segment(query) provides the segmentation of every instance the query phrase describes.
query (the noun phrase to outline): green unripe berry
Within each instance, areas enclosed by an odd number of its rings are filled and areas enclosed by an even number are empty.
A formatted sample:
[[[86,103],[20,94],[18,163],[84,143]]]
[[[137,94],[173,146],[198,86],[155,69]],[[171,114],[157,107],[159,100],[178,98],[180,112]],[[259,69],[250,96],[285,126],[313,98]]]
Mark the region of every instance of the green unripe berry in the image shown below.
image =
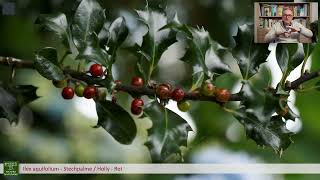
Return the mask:
[[[181,101],[177,103],[178,109],[183,112],[185,112],[189,111],[189,110],[191,106],[191,104],[187,101]]]
[[[107,91],[104,89],[99,89],[98,92],[98,96],[99,100],[105,100],[107,96]]]
[[[56,80],[52,81],[53,85],[57,88],[63,88],[67,86],[67,80],[63,79],[65,80],[58,81],[54,81]]]
[[[85,88],[82,84],[78,84],[77,86],[76,84],[75,91],[76,95],[79,97],[83,97],[83,93]]]
[[[201,94],[205,95],[206,96],[210,96],[214,95],[216,88],[212,83],[207,82],[203,84],[201,88]]]

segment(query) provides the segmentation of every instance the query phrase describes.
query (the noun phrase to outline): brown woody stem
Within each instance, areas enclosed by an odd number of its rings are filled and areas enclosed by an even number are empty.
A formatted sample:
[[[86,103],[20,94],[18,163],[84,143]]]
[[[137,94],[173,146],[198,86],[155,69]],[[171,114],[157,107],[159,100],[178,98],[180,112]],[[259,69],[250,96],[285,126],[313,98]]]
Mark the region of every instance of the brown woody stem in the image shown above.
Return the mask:
[[[286,85],[285,90],[293,90],[299,88],[300,85],[307,81],[311,80],[320,76],[320,70],[310,73],[305,73],[297,79],[289,84],[290,85]]]
[[[85,73],[69,69],[64,69],[64,73],[69,75],[73,78],[83,81],[89,84],[94,84],[98,85],[105,86],[107,79],[95,78],[90,76]],[[119,91],[123,91],[131,94],[135,94],[151,96],[155,96],[155,90],[151,88],[147,87],[137,87],[130,85],[116,84],[115,90]],[[34,62],[29,60],[22,60],[17,58],[9,57],[4,57],[0,56],[0,65],[4,65],[13,67],[18,68],[25,68],[34,69]],[[306,73],[296,80],[292,82],[286,86],[286,90],[290,90],[297,89],[302,83],[320,76],[320,70],[312,73]],[[197,92],[192,92],[190,93],[186,93],[184,99],[187,100],[202,101],[206,101],[217,102],[216,98],[212,96],[205,96]],[[243,97],[239,94],[232,94],[229,101],[241,101]]]

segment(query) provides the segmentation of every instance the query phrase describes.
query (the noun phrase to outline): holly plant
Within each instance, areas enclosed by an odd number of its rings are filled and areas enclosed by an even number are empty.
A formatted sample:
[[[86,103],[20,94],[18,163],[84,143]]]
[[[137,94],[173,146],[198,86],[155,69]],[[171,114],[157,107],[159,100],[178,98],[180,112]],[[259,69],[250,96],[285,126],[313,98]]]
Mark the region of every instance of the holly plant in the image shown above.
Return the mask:
[[[37,50],[33,61],[29,61],[10,57],[0,57],[0,65],[12,68],[12,79],[17,68],[26,68],[33,69],[53,84],[57,88],[61,88],[62,99],[69,100],[76,96],[94,100],[98,117],[98,124],[93,128],[103,128],[119,143],[128,145],[132,143],[137,133],[137,129],[134,119],[149,118],[152,122],[152,126],[148,131],[148,141],[144,144],[148,147],[153,162],[183,162],[181,146],[187,147],[188,133],[193,130],[186,120],[166,107],[169,101],[176,101],[179,110],[185,112],[189,111],[194,101],[206,101],[220,105],[222,109],[231,114],[242,124],[248,137],[255,141],[258,145],[270,147],[280,153],[290,146],[293,133],[286,128],[286,122],[298,118],[288,106],[288,99],[290,92],[301,89],[304,82],[319,76],[319,71],[311,73],[304,70],[304,66],[312,51],[312,45],[292,44],[278,44],[276,48],[276,59],[283,74],[282,79],[276,87],[271,87],[269,83],[262,87],[256,87],[253,80],[256,74],[260,72],[260,65],[265,62],[270,53],[268,49],[269,44],[254,44],[253,39],[253,24],[244,24],[238,27],[237,33],[234,37],[235,46],[227,48],[212,39],[207,31],[203,28],[189,26],[180,22],[177,14],[173,19],[168,18],[164,10],[160,8],[147,7],[143,10],[136,10],[135,14],[140,26],[145,29],[142,42],[125,45],[126,39],[132,39],[133,33],[124,17],[120,17],[110,22],[106,17],[106,12],[96,0],[82,0],[78,5],[72,16],[67,18],[65,14],[61,13],[46,15],[40,15],[35,22],[35,26],[41,30],[51,32],[59,41],[64,48],[47,47]],[[191,81],[189,87],[175,86],[167,82],[159,82],[154,75],[162,55],[172,45],[179,40],[185,43],[186,52],[180,60],[189,65],[193,71],[190,76]],[[0,87],[0,118],[5,118],[11,123],[18,123],[20,109],[39,98],[36,94],[37,88],[31,85],[16,85],[12,80],[8,83],[1,82]],[[137,56],[138,60],[135,65],[136,73],[130,84],[125,84],[113,77],[113,66],[123,49]],[[216,79],[227,73],[237,75],[236,71],[226,62],[229,57],[233,57],[240,70],[242,87],[240,91],[232,95],[231,90],[216,86]],[[118,103],[115,95],[120,92],[128,93],[133,99],[129,109]],[[303,66],[301,77],[292,82],[287,81],[288,75],[302,62]],[[71,59],[77,66],[71,67],[64,64],[66,58]],[[227,106],[232,102],[240,102],[235,106]]]

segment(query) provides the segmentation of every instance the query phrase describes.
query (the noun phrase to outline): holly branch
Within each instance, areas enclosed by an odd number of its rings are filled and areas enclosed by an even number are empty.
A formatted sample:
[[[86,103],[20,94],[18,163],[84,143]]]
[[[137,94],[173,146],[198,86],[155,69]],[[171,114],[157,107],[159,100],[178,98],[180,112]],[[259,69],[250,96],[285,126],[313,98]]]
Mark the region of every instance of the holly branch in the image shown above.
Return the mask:
[[[107,83],[102,81],[108,81],[110,80],[98,78],[87,75],[86,73],[73,70],[67,68],[63,70],[65,74],[69,75],[73,78],[83,81],[89,84],[94,84],[103,86]],[[132,85],[116,84],[114,88],[115,90],[120,91],[126,92],[130,94],[144,95],[149,96],[155,96],[156,93],[155,90],[150,87],[137,87]],[[8,57],[0,56],[0,64],[2,65],[9,66],[13,68],[21,68],[34,69],[34,62],[30,60],[24,60],[12,57]],[[285,90],[288,91],[297,89],[299,86],[308,81],[316,78],[320,76],[320,70],[310,73],[307,72],[295,80],[290,83],[286,83]],[[198,92],[190,92],[186,93],[184,99],[186,100],[201,101],[218,102],[214,96],[207,96],[202,94]],[[242,101],[242,95],[238,93],[236,94],[231,94],[229,101]]]
[[[320,70],[318,70],[316,71],[311,73],[307,72],[306,72],[301,76],[297,79],[291,82],[286,84],[286,86],[285,90],[289,90],[298,89],[300,86],[301,85],[306,82],[310,80],[314,79],[320,76]]]
[[[62,70],[66,75],[70,75],[73,78],[82,81],[86,82],[88,84],[94,84],[98,85],[103,86],[107,83],[105,82],[110,80],[106,79],[105,79],[93,77],[88,75],[84,72],[81,72],[77,71],[66,68]],[[154,88],[150,87],[139,87],[131,85],[117,84],[116,84],[114,88],[114,90],[125,92],[142,96],[144,95],[149,96],[156,96],[156,93]],[[3,65],[15,68],[21,68],[34,69],[34,62],[30,60],[24,60],[12,57],[6,57],[0,56],[0,64]],[[219,103],[214,96],[207,96],[202,94],[198,92],[187,92],[189,93],[185,93],[184,100],[203,101],[207,101]],[[241,101],[241,97],[242,98],[240,94],[231,94],[229,100],[230,101]]]

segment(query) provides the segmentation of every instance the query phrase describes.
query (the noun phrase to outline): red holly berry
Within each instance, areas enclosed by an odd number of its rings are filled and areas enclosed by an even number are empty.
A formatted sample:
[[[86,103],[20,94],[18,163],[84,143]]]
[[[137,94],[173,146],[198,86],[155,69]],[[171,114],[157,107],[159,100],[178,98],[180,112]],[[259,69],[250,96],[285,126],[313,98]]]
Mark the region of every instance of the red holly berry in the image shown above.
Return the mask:
[[[69,87],[65,87],[62,91],[61,95],[62,95],[63,98],[68,100],[73,98],[74,96],[74,92],[73,88]]]
[[[169,86],[166,84],[162,84],[158,86],[157,85],[156,91],[156,95],[161,99],[168,99],[171,95],[171,91],[170,86]]]
[[[90,99],[95,97],[97,93],[97,90],[95,86],[87,86],[84,90],[83,95],[85,98]]]
[[[137,76],[136,76],[132,78],[131,84],[134,86],[138,86],[139,87],[144,85],[144,82],[142,78]]]
[[[142,112],[143,111],[141,107],[135,107],[137,108],[131,107],[131,113],[135,115],[140,115]]]
[[[229,91],[227,89],[221,88],[219,88],[217,89],[215,95],[216,93],[216,100],[220,102],[224,103],[229,101],[231,95]]]
[[[94,64],[92,65],[91,66],[89,71],[90,73],[93,77],[101,77],[103,74],[103,67],[99,64]]]
[[[145,105],[144,104],[143,100],[141,99],[134,99],[131,104],[131,110],[132,114],[137,115],[141,114],[142,110],[141,106]]]
[[[176,101],[180,101],[184,99],[185,94],[183,90],[180,88],[178,88],[174,90],[171,94],[171,98]]]
[[[131,107],[140,107],[144,105],[144,103],[142,99],[134,99],[131,104]]]

